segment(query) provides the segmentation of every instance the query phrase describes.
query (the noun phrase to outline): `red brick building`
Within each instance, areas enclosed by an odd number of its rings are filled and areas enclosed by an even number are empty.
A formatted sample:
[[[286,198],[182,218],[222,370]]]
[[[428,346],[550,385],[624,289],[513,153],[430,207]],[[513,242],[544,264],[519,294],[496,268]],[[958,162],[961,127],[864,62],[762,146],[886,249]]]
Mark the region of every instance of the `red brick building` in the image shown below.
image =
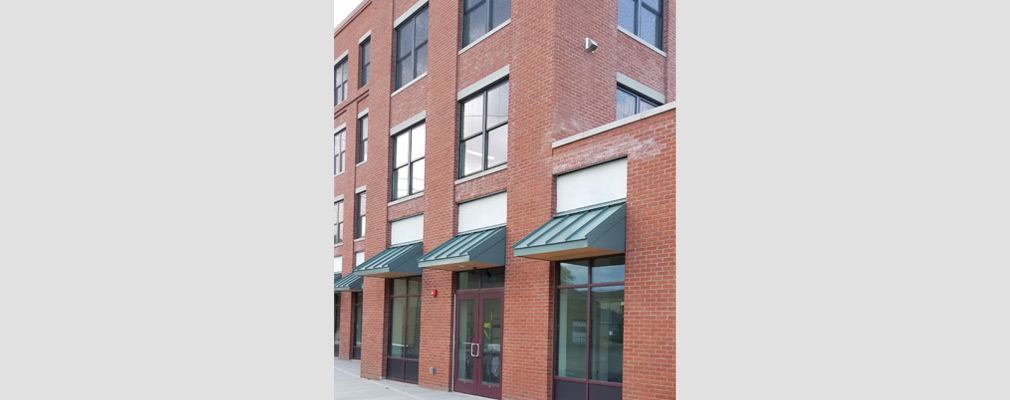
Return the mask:
[[[402,380],[430,388],[507,399],[671,399],[675,397],[675,2],[671,0],[365,0],[334,32],[334,154],[336,357],[360,359],[363,378]]]

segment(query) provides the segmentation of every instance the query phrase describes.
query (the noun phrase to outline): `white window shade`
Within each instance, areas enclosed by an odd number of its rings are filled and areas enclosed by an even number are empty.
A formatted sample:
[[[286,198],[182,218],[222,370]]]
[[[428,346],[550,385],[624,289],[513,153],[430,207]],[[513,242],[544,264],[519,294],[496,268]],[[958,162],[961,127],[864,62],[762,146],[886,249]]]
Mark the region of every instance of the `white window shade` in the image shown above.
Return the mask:
[[[423,215],[417,215],[417,216],[406,218],[391,222],[391,245],[396,245],[398,244],[422,240],[423,236]]]
[[[342,256],[337,256],[335,257],[334,258],[334,273],[342,273]]]
[[[619,199],[626,198],[627,184],[627,159],[624,158],[558,176],[557,181],[557,213]]]
[[[507,193],[500,193],[459,204],[459,214],[457,232],[463,232],[506,223],[507,205]]]
[[[355,255],[355,266],[357,266],[361,264],[365,261],[365,255],[363,251],[361,252],[356,252]]]

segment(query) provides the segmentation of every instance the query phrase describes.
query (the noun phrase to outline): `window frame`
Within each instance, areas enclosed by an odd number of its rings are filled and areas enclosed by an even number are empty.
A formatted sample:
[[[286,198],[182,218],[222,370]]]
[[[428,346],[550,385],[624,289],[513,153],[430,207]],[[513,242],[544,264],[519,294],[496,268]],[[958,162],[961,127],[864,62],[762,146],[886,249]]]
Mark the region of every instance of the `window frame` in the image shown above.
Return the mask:
[[[334,133],[334,176],[340,175],[346,170],[345,166],[346,150],[346,128],[343,128]]]
[[[509,124],[510,112],[509,99],[512,93],[509,86],[509,95],[506,99],[506,113],[504,121],[489,128],[487,124],[488,108],[488,93],[493,90],[509,84],[509,77],[506,76],[473,93],[457,102],[458,116],[457,150],[458,178],[463,178],[481,173],[493,168],[500,167],[507,164],[508,133],[506,133],[506,161],[489,167],[488,152],[490,132]],[[481,132],[465,137],[465,104],[478,97],[482,97]],[[466,172],[466,152],[465,145],[466,141],[482,135],[482,152],[481,168],[468,174]]]
[[[367,209],[366,205],[367,201],[366,191],[363,190],[355,194],[355,225],[354,240],[363,239],[366,232],[365,225],[367,221],[366,217]]]
[[[358,87],[361,88],[368,84],[370,78],[369,73],[371,50],[370,42],[372,38],[368,37],[359,44],[359,78]],[[367,49],[367,55],[364,53]]]
[[[334,107],[340,104],[347,99],[348,89],[347,91],[348,79],[347,66],[349,57],[345,57],[335,64],[334,69]],[[338,80],[338,73],[340,74],[340,78]]]
[[[360,164],[367,161],[367,150],[368,128],[368,113],[357,118],[357,136],[356,159],[356,164]],[[364,124],[361,122],[364,121]]]
[[[648,5],[642,0],[619,0],[619,2],[627,1],[633,3],[634,10],[633,23],[632,29],[628,30],[630,32],[650,45],[655,47],[660,50],[663,50],[665,30],[664,15],[665,4],[664,0],[657,0],[660,10],[656,10],[652,7]],[[641,18],[640,16],[643,9],[647,12],[652,13],[656,15],[657,23],[659,30],[658,35],[655,39],[658,43],[653,43],[648,39],[642,36],[641,29],[642,29]],[[627,28],[620,26],[620,18],[618,18],[618,26],[627,30]],[[620,4],[617,5],[620,9]]]
[[[624,265],[627,265],[626,254],[610,255],[575,259],[556,262],[552,262],[553,294],[553,309],[554,359],[551,373],[552,379],[585,384],[587,400],[589,395],[589,385],[597,385],[623,388],[623,382],[614,382],[591,379],[592,369],[592,337],[593,333],[592,306],[592,293],[594,288],[616,286],[626,286],[626,273],[621,281],[594,283],[592,279],[593,270],[597,260],[618,257],[624,258]],[[559,376],[558,371],[560,356],[560,325],[561,299],[560,292],[564,289],[578,289],[586,288],[586,296],[585,371],[584,378],[574,378]],[[583,262],[587,262],[587,268],[586,283],[561,285],[561,263]],[[622,355],[622,375],[624,364]],[[622,312],[622,325],[624,320]]]
[[[636,115],[642,112],[642,103],[645,102],[651,104],[655,108],[662,105],[660,102],[654,99],[619,83],[617,86],[617,91],[615,94],[615,110],[616,120],[618,120]],[[635,108],[632,114],[624,116],[616,115],[617,111],[616,109],[617,95],[622,92],[635,98]]]
[[[421,47],[424,47],[427,55],[430,27],[430,14],[428,14],[428,5],[426,4],[415,12],[394,28],[393,71],[393,91],[398,90],[404,87],[411,82],[427,72],[427,64],[428,56],[426,59],[423,72],[419,71],[416,54]],[[408,53],[401,56],[400,36],[404,33],[400,30],[409,24],[411,31],[411,46]],[[418,35],[416,27],[416,19],[423,13],[429,16],[427,28],[424,34],[424,41],[419,45],[417,41]],[[412,73],[410,78],[405,81],[401,81],[401,73],[400,68],[401,62],[409,58],[411,61]]]
[[[461,49],[479,41],[490,32],[502,25],[511,18],[511,0],[479,0],[476,5],[471,6],[469,10],[466,7],[466,0],[461,1],[462,14],[460,30],[461,40]],[[483,32],[469,41],[469,25],[469,19],[472,12],[483,5],[486,5],[486,12],[487,20]],[[502,19],[498,24],[491,26],[494,22],[494,7],[493,3],[502,1],[509,1],[508,14],[508,18]]]
[[[343,199],[334,202],[335,206],[336,216],[336,222],[334,223],[335,237],[335,241],[334,246],[339,245],[343,243],[343,236],[342,234],[344,221],[343,214]]]
[[[424,126],[425,143],[427,143],[427,136],[426,121],[423,120],[415,124],[398,132],[390,137],[390,190],[390,201],[401,199],[407,197],[424,192],[424,187],[415,192],[413,186],[415,169],[415,165],[419,162],[423,162],[426,169],[426,149],[424,155],[414,161],[413,156],[413,152],[414,130],[419,127]],[[407,160],[405,165],[397,165],[396,160],[397,156],[396,149],[397,138],[403,135],[407,135]],[[397,197],[398,187],[396,183],[396,171],[406,165],[408,171],[407,186],[407,194]]]

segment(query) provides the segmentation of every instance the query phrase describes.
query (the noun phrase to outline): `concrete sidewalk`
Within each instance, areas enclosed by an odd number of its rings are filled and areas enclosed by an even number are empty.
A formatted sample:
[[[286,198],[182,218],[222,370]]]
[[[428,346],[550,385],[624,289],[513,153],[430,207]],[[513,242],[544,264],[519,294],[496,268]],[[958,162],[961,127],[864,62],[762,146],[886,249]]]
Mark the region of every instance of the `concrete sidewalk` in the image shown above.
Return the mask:
[[[360,362],[334,358],[334,366],[335,400],[368,399],[391,399],[454,400],[486,400],[486,398],[459,393],[425,389],[416,385],[388,380],[371,380],[360,378]]]

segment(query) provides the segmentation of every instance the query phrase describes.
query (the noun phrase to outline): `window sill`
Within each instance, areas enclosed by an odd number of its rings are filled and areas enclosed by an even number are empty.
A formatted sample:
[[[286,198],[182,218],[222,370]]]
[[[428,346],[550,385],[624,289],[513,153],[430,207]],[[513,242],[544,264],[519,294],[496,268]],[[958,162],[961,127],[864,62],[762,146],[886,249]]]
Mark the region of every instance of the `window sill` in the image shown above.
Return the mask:
[[[507,164],[503,165],[499,166],[468,176],[459,179],[455,181],[455,184],[459,184],[498,172],[507,169]]]
[[[420,75],[409,82],[400,88],[391,93],[390,97],[392,97],[401,92],[416,82],[423,78],[427,76],[427,70],[426,72]]]
[[[362,241],[366,238],[363,237],[362,238],[358,238],[353,240],[353,242],[357,242]]]
[[[467,50],[473,47],[485,39],[503,28],[511,22],[511,18],[510,18],[483,35],[460,50],[459,50],[457,54],[460,55]]]
[[[362,165],[366,162],[367,162],[367,158],[366,160],[360,162],[356,164],[355,163],[355,167],[358,167]]]
[[[423,196],[424,192],[423,191],[418,193],[417,193],[393,200],[387,203],[387,207],[402,203]]]
[[[342,172],[341,172],[334,175],[334,179],[335,178],[344,174],[346,171]]]
[[[634,34],[622,27],[618,26],[618,30],[623,33],[629,36],[633,39],[649,48],[658,53],[664,57],[667,57],[667,54],[663,50],[659,49],[638,36]]]

